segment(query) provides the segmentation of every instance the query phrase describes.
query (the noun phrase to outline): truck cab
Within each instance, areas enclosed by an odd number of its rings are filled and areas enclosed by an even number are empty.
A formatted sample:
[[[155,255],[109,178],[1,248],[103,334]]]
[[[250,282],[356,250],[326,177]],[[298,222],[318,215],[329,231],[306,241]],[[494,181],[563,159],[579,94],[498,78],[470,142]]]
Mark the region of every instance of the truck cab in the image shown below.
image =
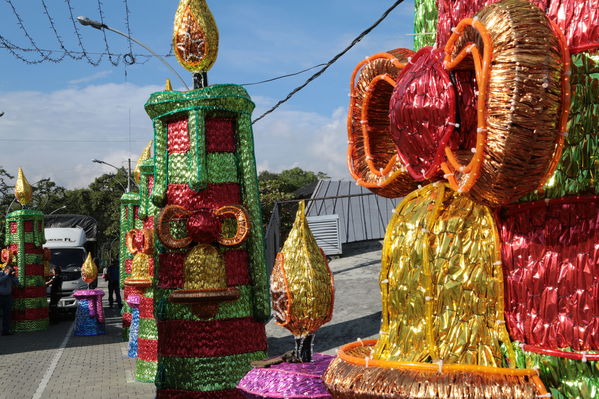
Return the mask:
[[[81,215],[52,215],[46,217],[45,222],[46,226],[44,230],[46,242],[43,247],[49,249],[51,253],[50,264],[60,266],[62,273],[62,285],[61,298],[58,304],[58,309],[62,311],[76,311],[77,301],[72,295],[75,290],[88,289],[88,284],[81,279],[81,268],[90,250],[90,242],[95,243],[95,236],[90,240],[90,235],[95,235],[95,219]],[[93,231],[89,228],[93,220]],[[50,287],[48,287],[48,296],[50,293]]]

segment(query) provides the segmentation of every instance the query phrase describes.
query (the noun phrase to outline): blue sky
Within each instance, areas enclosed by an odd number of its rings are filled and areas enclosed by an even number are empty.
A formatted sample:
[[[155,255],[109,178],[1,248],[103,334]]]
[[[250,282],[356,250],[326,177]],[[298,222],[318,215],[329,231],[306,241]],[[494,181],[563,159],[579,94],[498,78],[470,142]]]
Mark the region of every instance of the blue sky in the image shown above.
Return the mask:
[[[121,166],[129,156],[135,159],[152,136],[151,123],[142,108],[150,93],[164,88],[165,78],[170,77],[176,90],[183,87],[159,61],[152,59],[143,64],[112,66],[105,56],[99,66],[92,66],[84,60],[72,60],[67,57],[59,63],[45,62],[30,66],[0,47],[0,111],[7,113],[0,120],[1,166],[14,173],[21,166],[31,182],[48,176],[66,187],[82,187],[90,183],[96,175],[110,171],[90,162],[93,157]],[[245,0],[223,1],[207,0],[220,30],[220,48],[217,62],[209,73],[209,83],[242,83],[253,82],[300,70],[327,61],[351,42],[355,36],[374,22],[394,2],[390,0],[351,0],[303,1]],[[324,74],[277,111],[254,126],[258,168],[276,171],[296,166],[327,173],[333,177],[348,178],[345,165],[346,137],[345,125],[350,75],[355,65],[368,55],[398,47],[412,48],[413,0],[407,0],[388,16],[386,20]],[[174,13],[178,4],[177,0],[159,1],[128,0],[131,34],[162,55],[169,51]],[[35,44],[41,49],[61,49],[40,2],[11,0]],[[247,88],[256,104],[256,117],[305,80],[310,73]],[[67,50],[80,51],[67,4],[64,0],[44,0]],[[1,0],[0,5],[0,36],[24,48],[34,47],[19,26],[8,0]],[[103,0],[104,23],[126,32],[124,0]],[[78,26],[85,48],[90,52],[104,52],[105,46],[102,31]],[[98,2],[70,0],[74,16],[83,15],[99,20]],[[107,31],[109,49],[115,53],[129,53],[128,40]],[[178,65],[174,57],[168,59],[184,78],[191,80],[190,74]],[[133,44],[133,53],[147,53],[143,49]],[[32,60],[40,58],[32,53],[24,56]]]

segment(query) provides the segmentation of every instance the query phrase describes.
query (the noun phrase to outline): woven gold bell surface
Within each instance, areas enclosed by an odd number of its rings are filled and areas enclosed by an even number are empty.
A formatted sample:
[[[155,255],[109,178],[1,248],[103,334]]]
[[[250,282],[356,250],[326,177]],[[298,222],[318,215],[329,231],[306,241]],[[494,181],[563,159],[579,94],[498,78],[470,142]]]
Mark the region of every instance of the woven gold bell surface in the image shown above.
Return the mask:
[[[450,190],[446,184],[436,183],[424,187],[410,194],[399,204],[387,228],[383,249],[380,283],[383,303],[381,335],[375,350],[375,358],[385,360],[414,361],[435,361],[502,367],[505,359],[501,351],[502,342],[508,349],[508,358],[514,360],[503,316],[503,282],[497,232],[491,211],[486,207]]]
[[[18,175],[17,180],[15,184],[15,196],[18,202],[22,205],[27,205],[31,201],[32,193],[32,188],[25,176],[21,167],[18,170]]]
[[[174,52],[180,64],[191,72],[208,71],[216,61],[218,50],[219,39],[218,30],[212,14],[207,5],[205,0],[181,0],[177,9],[175,17],[173,36],[173,46]]]
[[[133,174],[135,180],[138,184],[140,183],[141,175],[141,166],[144,162],[145,161],[150,158],[153,141],[151,139],[142,152],[139,158],[138,159],[134,169]]]
[[[85,261],[82,266],[81,271],[82,280],[89,284],[96,279],[98,274],[97,267],[94,261],[93,261],[91,253],[88,253],[87,257]]]
[[[193,289],[197,290],[206,289],[222,289],[227,288],[226,271],[224,259],[218,250],[213,246],[206,244],[199,244],[194,247],[187,255],[184,262],[184,289]]]
[[[324,324],[331,320],[334,301],[334,287],[333,276],[329,268],[326,257],[318,245],[309,228],[305,215],[305,204],[302,200],[299,204],[295,221],[287,239],[281,251],[277,256],[277,260],[271,276],[271,292],[275,317],[278,324],[285,327],[297,337],[301,337],[313,333]]]
[[[152,277],[149,272],[150,266],[151,256],[143,253],[137,253],[134,257],[132,262],[131,273],[131,278],[136,279],[151,279]]]

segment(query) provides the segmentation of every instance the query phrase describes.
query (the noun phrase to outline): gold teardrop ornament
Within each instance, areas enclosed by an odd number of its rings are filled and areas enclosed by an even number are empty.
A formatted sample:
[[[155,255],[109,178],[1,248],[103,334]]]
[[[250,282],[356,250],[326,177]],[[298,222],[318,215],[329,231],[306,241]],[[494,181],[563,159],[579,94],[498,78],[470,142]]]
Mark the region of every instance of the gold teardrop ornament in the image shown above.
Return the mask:
[[[17,180],[15,186],[15,196],[18,202],[22,205],[27,205],[31,201],[32,193],[32,188],[25,176],[21,167],[18,170],[18,175]]]
[[[190,72],[208,71],[213,65],[216,60],[218,49],[219,36],[217,27],[212,14],[207,5],[205,0],[181,0],[178,7],[175,17],[173,36],[173,44],[174,52],[180,64]]]
[[[135,181],[139,184],[141,179],[141,164],[145,161],[150,158],[153,141],[151,139],[144,149],[139,157],[135,167],[133,173]]]
[[[97,277],[97,267],[95,263],[92,258],[91,253],[89,253],[85,261],[82,266],[81,272],[82,280],[89,284],[94,281]]]
[[[271,277],[271,292],[274,312],[277,324],[286,328],[297,337],[302,337],[313,333],[324,324],[331,320],[334,301],[334,281],[324,253],[319,247],[308,225],[305,215],[305,204],[302,200],[299,204],[298,210],[294,224],[284,245],[276,260]]]

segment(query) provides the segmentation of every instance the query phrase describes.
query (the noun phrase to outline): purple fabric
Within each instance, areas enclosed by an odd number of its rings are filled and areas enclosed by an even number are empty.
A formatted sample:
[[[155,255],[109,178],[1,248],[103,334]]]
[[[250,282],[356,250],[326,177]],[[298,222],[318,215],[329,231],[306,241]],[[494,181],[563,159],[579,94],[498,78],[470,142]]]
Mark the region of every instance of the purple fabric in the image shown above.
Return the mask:
[[[73,295],[77,300],[84,299],[88,300],[89,310],[89,316],[92,318],[97,318],[100,323],[104,323],[104,315],[102,303],[102,298],[104,295],[104,291],[100,289],[90,289],[86,290],[80,290],[74,291]]]
[[[316,353],[313,356],[313,361],[309,363],[282,363],[274,365],[269,368],[256,368],[250,371],[240,382],[237,387],[243,393],[246,398],[256,399],[261,398],[279,398],[283,399],[300,398],[331,398],[321,378],[322,375],[335,356]]]
[[[133,307],[137,307],[140,305],[141,299],[139,295],[129,295],[126,300],[129,305]]]

